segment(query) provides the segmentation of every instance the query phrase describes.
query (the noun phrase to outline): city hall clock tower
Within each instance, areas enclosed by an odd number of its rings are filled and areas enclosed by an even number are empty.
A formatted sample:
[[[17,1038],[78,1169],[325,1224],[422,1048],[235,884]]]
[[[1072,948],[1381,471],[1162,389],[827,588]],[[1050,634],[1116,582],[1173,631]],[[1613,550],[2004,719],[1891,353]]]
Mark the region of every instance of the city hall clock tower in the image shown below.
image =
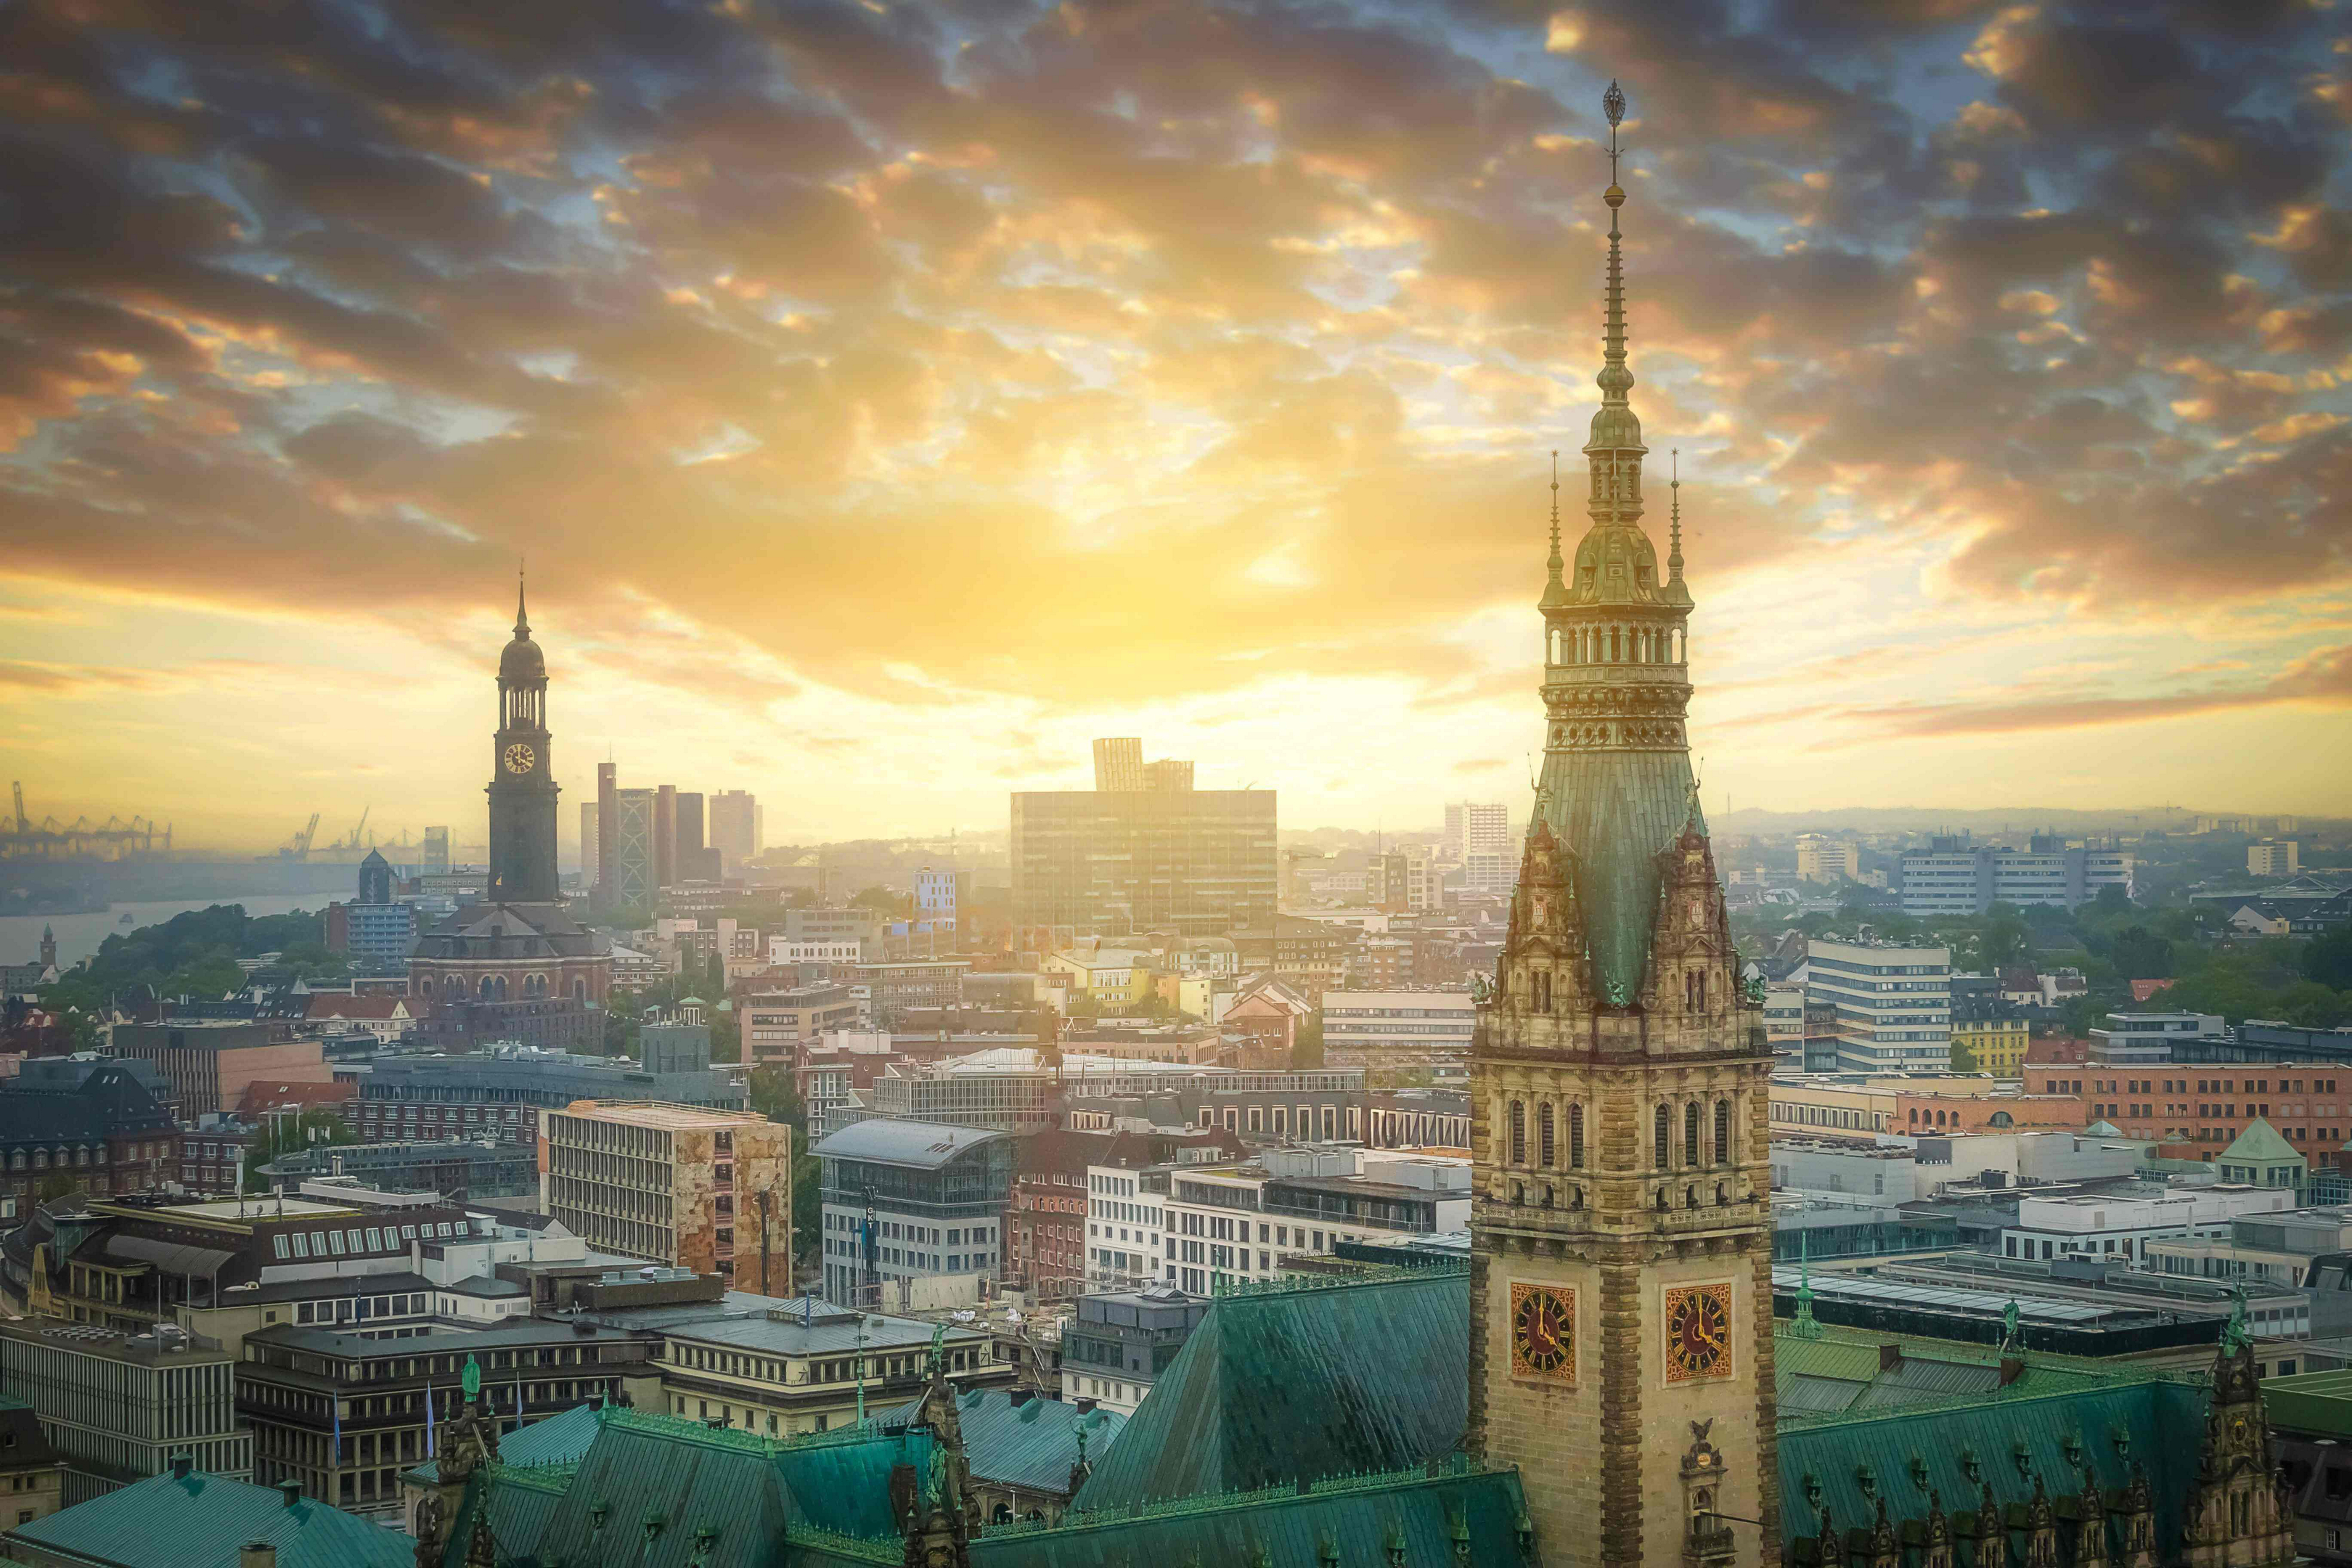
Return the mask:
[[[559,901],[557,832],[558,786],[553,783],[546,707],[548,678],[543,652],[532,639],[520,584],[513,637],[502,652],[499,671],[499,722],[493,741],[492,778],[488,787],[488,902],[546,904]]]
[[[1625,100],[1613,83],[1603,101],[1612,135],[1601,400],[1587,445],[1590,524],[1570,563],[1561,553],[1557,474],[1545,594],[1545,759],[1493,994],[1482,1003],[1471,1070],[1475,1175],[1470,1445],[1490,1459],[1517,1464],[1544,1562],[1584,1568],[1762,1568],[1780,1556],[1774,1398],[1768,1120],[1770,1058],[1759,1005],[1743,987],[1687,749],[1687,616],[1677,504],[1664,574],[1641,521],[1643,436],[1630,404],[1615,139]]]

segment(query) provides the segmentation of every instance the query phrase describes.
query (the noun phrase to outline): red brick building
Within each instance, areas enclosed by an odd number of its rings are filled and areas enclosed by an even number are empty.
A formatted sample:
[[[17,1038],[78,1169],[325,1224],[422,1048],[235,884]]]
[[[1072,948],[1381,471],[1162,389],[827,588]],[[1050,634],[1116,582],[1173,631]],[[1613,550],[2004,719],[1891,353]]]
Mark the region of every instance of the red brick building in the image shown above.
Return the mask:
[[[2105,1121],[2128,1137],[2161,1143],[2175,1141],[2168,1156],[2210,1161],[2230,1145],[2257,1116],[2266,1121],[2315,1166],[2341,1166],[2345,1142],[2352,1137],[2352,1075],[2326,1064],[2275,1062],[2216,1065],[2172,1064],[2112,1070],[2094,1062],[2036,1064],[2030,1054],[2025,1070],[2028,1093],[2081,1093],[2089,1121]]]

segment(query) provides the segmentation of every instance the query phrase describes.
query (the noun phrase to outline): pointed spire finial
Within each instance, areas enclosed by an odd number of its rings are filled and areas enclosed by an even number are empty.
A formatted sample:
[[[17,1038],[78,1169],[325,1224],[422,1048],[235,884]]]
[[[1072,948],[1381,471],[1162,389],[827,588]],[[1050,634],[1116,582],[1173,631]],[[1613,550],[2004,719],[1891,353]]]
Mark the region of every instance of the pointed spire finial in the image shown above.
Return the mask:
[[[518,614],[514,630],[517,637],[528,637],[530,631],[525,603],[525,568],[522,561],[519,558],[518,570]]]
[[[1612,212],[1604,320],[1604,367],[1598,378],[1607,405],[1624,405],[1633,379],[1626,367],[1625,321],[1622,254],[1618,213],[1627,196],[1619,182],[1622,151],[1616,132],[1626,108],[1625,96],[1613,79],[1602,100],[1611,129],[1608,152],[1611,163],[1611,184],[1602,197]]]
[[[1684,564],[1679,505],[1678,447],[1671,449],[1671,469],[1670,551],[1668,560],[1670,580],[1678,581],[1682,578]]]

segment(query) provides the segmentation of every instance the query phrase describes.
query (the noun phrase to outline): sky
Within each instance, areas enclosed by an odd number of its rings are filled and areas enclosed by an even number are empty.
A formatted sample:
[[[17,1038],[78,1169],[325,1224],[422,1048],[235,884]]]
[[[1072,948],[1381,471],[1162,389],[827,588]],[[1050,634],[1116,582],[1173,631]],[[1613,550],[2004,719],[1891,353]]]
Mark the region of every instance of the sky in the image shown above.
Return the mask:
[[[602,758],[629,784],[755,791],[772,842],[1003,829],[1008,790],[1086,786],[1095,734],[1196,760],[1202,786],[1278,788],[1285,827],[1432,826],[1444,799],[1528,800],[1550,452],[1573,469],[1597,396],[1608,81],[1622,81],[1633,400],[1651,447],[1651,526],[1677,460],[1693,593],[1694,738],[1709,808],[2117,806],[2352,813],[2352,4],[2305,0],[2018,5],[1953,0],[1659,0],[1605,5],[809,0],[176,4],[163,0],[25,0],[0,9],[0,749],[33,814],[170,819],[181,845],[267,846],[310,815],[479,838],[497,661],[521,564],[548,664],[567,851]]]

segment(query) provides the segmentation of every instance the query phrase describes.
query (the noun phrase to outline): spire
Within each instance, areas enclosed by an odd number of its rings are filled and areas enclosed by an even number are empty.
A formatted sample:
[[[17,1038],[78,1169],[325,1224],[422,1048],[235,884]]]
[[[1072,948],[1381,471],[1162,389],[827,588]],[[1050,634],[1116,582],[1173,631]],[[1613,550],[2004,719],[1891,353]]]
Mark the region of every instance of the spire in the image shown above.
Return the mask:
[[[513,633],[519,638],[529,638],[530,629],[528,621],[525,605],[524,568],[519,563],[518,573],[518,613]]]
[[[1614,79],[1603,97],[1603,110],[1611,128],[1610,146],[1611,184],[1602,197],[1612,212],[1604,316],[1604,365],[1596,381],[1603,394],[1603,406],[1625,406],[1633,378],[1626,364],[1626,336],[1621,240],[1618,215],[1626,196],[1619,182],[1621,151],[1616,135],[1626,108],[1626,98]]]
[[[1564,607],[1574,603],[1563,576],[1565,563],[1562,552],[1559,503],[1558,450],[1554,448],[1551,454],[1552,465],[1549,542],[1547,586],[1538,605],[1538,609],[1547,610]]]
[[[1671,580],[1679,581],[1683,574],[1682,535],[1679,510],[1679,485],[1678,460],[1679,447],[1671,448],[1671,467],[1670,548],[1668,563]]]

